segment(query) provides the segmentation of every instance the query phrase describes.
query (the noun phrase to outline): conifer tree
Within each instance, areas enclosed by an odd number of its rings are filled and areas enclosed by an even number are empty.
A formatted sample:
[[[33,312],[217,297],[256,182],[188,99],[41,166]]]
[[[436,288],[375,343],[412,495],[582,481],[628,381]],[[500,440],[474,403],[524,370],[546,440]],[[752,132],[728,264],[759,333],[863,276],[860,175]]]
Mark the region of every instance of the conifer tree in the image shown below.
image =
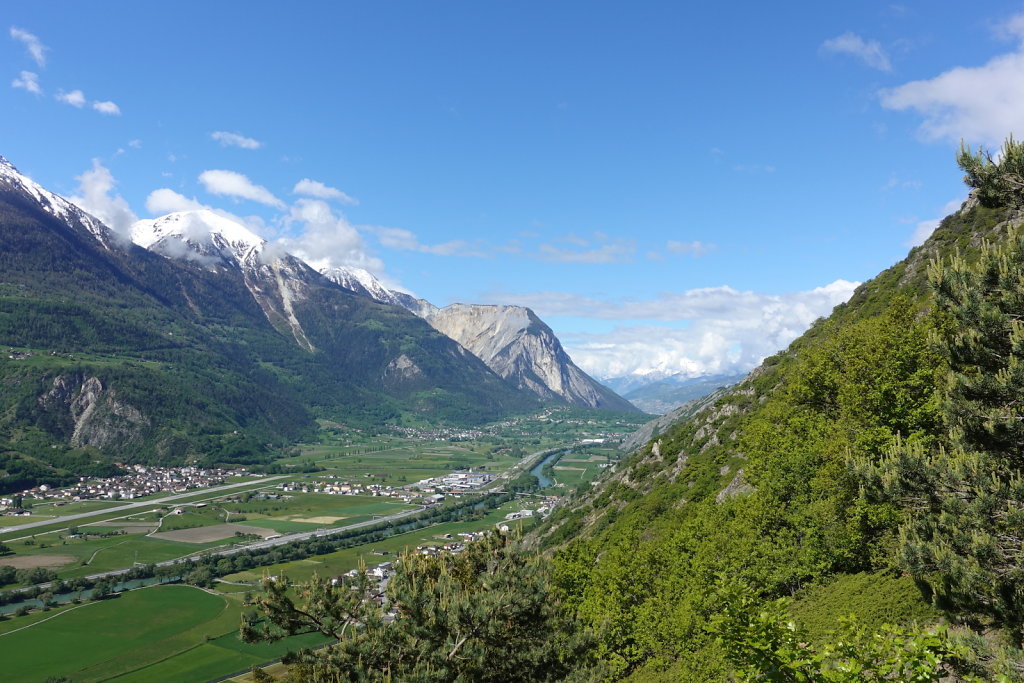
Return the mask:
[[[858,467],[871,487],[902,504],[908,515],[901,529],[901,560],[904,568],[929,585],[939,603],[971,616],[992,618],[1020,634],[1024,624],[1024,428],[1024,232],[1014,228],[1000,246],[984,245],[977,263],[971,265],[958,255],[947,263],[933,263],[929,273],[936,300],[938,327],[937,341],[946,354],[950,369],[944,391],[945,436],[934,449],[915,443],[898,444],[880,464],[861,462]]]
[[[247,640],[274,639],[298,633],[320,632],[339,641],[323,650],[301,652],[289,659],[293,679],[305,681],[551,681],[577,676],[585,681],[589,667],[588,642],[551,593],[547,565],[538,556],[518,550],[507,538],[496,534],[468,546],[465,553],[431,556],[409,553],[402,556],[387,589],[388,606],[393,608],[393,616],[384,617],[364,572],[348,585],[334,586],[319,577],[295,590],[286,580],[265,582],[266,597],[257,601],[266,621],[256,627],[243,623],[242,637]]]
[[[957,156],[957,164],[965,172],[964,183],[975,189],[977,198],[982,205],[991,208],[1007,206],[1017,208],[1024,206],[1024,144],[1015,141],[1011,134],[1004,143],[998,156],[994,159],[991,153],[979,147],[976,152],[963,143]]]

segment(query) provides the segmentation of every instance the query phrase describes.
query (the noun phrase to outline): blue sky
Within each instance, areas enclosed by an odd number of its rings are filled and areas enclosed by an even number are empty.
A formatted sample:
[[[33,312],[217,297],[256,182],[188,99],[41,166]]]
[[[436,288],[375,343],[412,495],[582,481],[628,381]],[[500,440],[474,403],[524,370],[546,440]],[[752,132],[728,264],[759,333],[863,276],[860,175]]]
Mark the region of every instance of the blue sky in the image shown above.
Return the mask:
[[[280,240],[312,262],[366,266],[385,281],[442,305],[456,301],[529,304],[557,331],[576,361],[598,377],[648,370],[699,373],[744,370],[787,343],[861,282],[896,261],[967,194],[952,158],[960,138],[995,147],[1008,132],[1024,133],[1024,3],[988,2],[980,11],[960,2],[848,3],[478,3],[202,3],[185,1],[162,6],[151,3],[4,3],[0,64],[0,153],[44,186],[71,197],[121,230],[131,220],[201,205],[230,211],[267,239]]]

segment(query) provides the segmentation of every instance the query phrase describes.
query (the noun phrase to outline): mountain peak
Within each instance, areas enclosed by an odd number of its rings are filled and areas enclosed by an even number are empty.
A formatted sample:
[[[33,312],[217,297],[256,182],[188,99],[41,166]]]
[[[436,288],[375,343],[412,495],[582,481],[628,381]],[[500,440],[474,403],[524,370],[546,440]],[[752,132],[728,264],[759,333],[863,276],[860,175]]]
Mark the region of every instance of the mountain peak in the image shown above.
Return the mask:
[[[138,221],[132,226],[131,239],[137,245],[172,258],[180,258],[210,263],[219,262],[239,266],[256,264],[267,242],[238,222],[207,209],[172,213],[155,219],[146,219]]]
[[[27,176],[23,174],[5,157],[0,156],[0,191],[6,189],[25,196],[49,214],[71,224],[77,223],[83,227],[105,247],[109,249],[114,237],[113,233],[96,218],[87,213],[70,201],[45,189]]]

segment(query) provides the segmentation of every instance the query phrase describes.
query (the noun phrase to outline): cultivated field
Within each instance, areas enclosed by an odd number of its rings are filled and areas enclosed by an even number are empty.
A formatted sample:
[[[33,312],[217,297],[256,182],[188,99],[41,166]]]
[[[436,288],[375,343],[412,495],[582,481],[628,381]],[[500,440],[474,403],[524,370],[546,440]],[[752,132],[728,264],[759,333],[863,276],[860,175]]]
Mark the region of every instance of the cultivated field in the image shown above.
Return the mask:
[[[505,514],[524,508],[524,502],[513,501],[491,511],[480,520],[442,523],[434,526],[399,535],[358,547],[340,550],[329,554],[261,568],[222,577],[228,581],[258,584],[264,576],[285,575],[296,581],[308,580],[315,572],[322,577],[332,577],[356,568],[362,563],[368,567],[393,559],[397,554],[420,545],[436,545],[459,540],[458,533],[495,529],[495,525],[504,520]],[[509,523],[510,528],[515,529],[522,524],[532,524],[532,520],[521,520]],[[217,590],[238,590],[221,583]],[[445,539],[445,534],[450,534],[453,538]]]
[[[273,644],[248,645],[238,640],[237,631],[242,607],[239,596],[214,594],[187,586],[158,586],[129,592],[116,598],[53,611],[52,615],[25,617],[0,624],[0,648],[4,653],[4,671],[6,680],[29,681],[64,676],[77,682],[108,680],[168,681],[207,680],[246,669],[253,665],[273,659],[289,649],[321,643],[323,638],[309,636]]]
[[[193,544],[203,544],[232,538],[237,534],[254,534],[263,537],[274,535],[274,531],[258,527],[236,524],[221,524],[217,525],[197,527],[153,534],[153,538]]]
[[[59,567],[70,563],[76,560],[75,556],[65,555],[30,555],[26,556],[12,556],[0,557],[0,565],[12,566],[16,569],[31,569],[40,567],[49,568]]]

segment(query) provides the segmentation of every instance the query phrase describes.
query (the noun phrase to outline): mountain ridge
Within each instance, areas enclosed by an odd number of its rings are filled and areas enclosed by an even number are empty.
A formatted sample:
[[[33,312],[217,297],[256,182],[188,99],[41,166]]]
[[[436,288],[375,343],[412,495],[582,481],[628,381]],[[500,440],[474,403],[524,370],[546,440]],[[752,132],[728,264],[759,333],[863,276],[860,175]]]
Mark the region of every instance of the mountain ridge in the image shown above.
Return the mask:
[[[460,344],[513,386],[531,392],[544,400],[562,402],[577,406],[624,412],[641,412],[638,408],[592,378],[575,365],[552,330],[530,308],[505,304],[471,304],[457,303],[441,308],[406,293],[389,290],[364,269],[341,267],[321,271],[336,283],[379,302],[400,306],[424,319],[436,329]]]

